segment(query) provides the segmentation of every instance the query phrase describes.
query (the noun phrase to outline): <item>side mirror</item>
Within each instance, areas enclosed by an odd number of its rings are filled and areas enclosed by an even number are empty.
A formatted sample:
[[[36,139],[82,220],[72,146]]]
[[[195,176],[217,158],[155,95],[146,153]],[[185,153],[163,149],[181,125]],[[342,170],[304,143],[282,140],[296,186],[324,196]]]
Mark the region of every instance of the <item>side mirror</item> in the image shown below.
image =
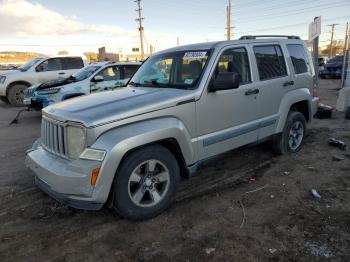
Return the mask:
[[[213,80],[211,85],[209,89],[209,92],[214,92],[218,91],[223,90],[235,89],[239,87],[239,74],[236,72],[219,72]]]
[[[98,82],[103,82],[104,81],[104,77],[100,75],[95,76],[92,80],[92,81],[97,83]]]

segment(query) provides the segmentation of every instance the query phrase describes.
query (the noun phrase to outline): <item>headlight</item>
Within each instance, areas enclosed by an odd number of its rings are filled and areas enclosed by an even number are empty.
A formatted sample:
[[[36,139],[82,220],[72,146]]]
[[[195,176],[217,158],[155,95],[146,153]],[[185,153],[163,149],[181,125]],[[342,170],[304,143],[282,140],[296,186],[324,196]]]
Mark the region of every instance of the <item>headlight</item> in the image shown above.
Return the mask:
[[[90,148],[86,148],[80,156],[81,160],[82,159],[92,160],[103,161],[103,160],[105,156],[106,152],[102,150],[94,149]]]
[[[61,88],[57,87],[54,87],[50,88],[39,90],[36,92],[40,95],[43,95],[54,94],[59,92]]]
[[[68,156],[73,159],[78,159],[81,153],[82,153],[86,146],[86,140],[85,129],[81,127],[71,126],[67,126],[67,138]]]
[[[5,76],[0,76],[0,84],[3,84],[5,82],[6,78]]]

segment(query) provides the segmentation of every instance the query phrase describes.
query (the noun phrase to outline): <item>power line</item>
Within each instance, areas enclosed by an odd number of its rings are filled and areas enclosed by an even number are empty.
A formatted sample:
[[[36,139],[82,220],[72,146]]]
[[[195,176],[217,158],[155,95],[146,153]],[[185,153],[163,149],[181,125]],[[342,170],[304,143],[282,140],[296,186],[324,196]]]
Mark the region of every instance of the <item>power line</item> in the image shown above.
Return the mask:
[[[251,23],[256,23],[257,20],[273,19],[279,17],[286,17],[295,15],[295,12],[299,12],[296,14],[307,13],[308,13],[311,8],[314,12],[316,8],[317,9],[322,8],[322,9],[326,8],[330,9],[331,8],[347,6],[350,3],[347,1],[340,2],[342,1],[330,4],[326,4],[317,6],[291,10],[287,12],[283,12],[283,14],[279,13],[280,14],[269,13],[271,14],[266,14],[259,16],[255,16],[253,20],[251,18],[243,19],[239,19],[240,22]]]

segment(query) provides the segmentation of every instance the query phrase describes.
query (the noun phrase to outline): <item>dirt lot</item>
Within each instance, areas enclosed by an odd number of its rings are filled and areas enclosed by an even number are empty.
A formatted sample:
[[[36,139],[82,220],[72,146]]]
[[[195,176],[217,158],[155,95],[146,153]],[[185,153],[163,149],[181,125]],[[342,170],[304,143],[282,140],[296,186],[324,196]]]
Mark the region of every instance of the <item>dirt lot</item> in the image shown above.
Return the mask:
[[[109,209],[96,212],[79,211],[62,206],[35,187],[33,174],[24,165],[25,151],[40,134],[40,113],[25,112],[17,125],[8,126],[18,110],[0,102],[0,261],[245,261],[350,261],[350,153],[327,145],[327,139],[332,136],[341,139],[350,146],[350,122],[338,113],[328,120],[315,120],[310,128],[304,149],[298,154],[280,157],[273,156],[268,144],[246,147],[230,153],[223,158],[205,167],[189,180],[183,180],[176,204],[157,218],[143,222],[131,222],[120,218]],[[338,80],[322,80],[320,94],[321,100],[335,106]],[[309,193],[312,188],[317,189],[321,196],[318,200]]]

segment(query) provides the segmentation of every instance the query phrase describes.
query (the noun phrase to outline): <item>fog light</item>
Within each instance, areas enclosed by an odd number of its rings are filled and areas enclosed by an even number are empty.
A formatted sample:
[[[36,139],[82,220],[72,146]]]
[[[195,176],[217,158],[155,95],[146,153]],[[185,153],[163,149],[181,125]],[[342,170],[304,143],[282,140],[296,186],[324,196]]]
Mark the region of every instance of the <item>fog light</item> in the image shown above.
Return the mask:
[[[91,177],[91,185],[94,186],[95,186],[97,179],[99,174],[100,168],[96,168],[94,169],[93,169]]]
[[[95,149],[87,148],[86,148],[80,156],[81,159],[94,160],[99,161],[103,161],[104,158],[106,153],[105,151]]]

